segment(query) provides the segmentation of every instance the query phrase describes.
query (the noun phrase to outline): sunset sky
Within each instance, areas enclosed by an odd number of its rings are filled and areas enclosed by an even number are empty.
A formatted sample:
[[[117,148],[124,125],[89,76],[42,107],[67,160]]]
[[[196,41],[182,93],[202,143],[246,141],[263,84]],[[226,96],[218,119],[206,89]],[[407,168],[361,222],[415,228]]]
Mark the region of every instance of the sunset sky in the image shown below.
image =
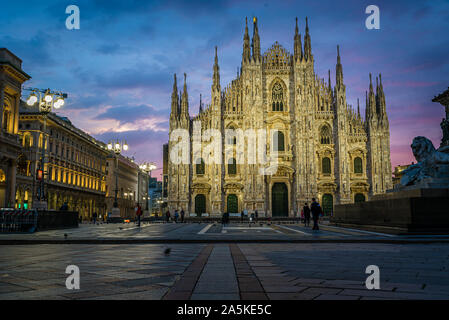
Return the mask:
[[[409,145],[414,136],[421,135],[428,136],[438,148],[441,137],[440,122],[444,115],[444,107],[430,100],[449,86],[449,2],[440,0],[424,1],[238,1],[179,1],[97,0],[67,1],[47,0],[43,1],[5,1],[0,12],[0,47],[6,47],[23,60],[23,70],[33,77],[25,86],[62,90],[70,95],[59,115],[68,117],[77,126],[106,143],[113,138],[126,139],[131,147],[127,156],[134,156],[138,162],[153,161],[162,166],[162,144],[168,140],[168,123],[173,74],[187,73],[187,80],[191,115],[198,114],[200,92],[205,103],[209,103],[214,52],[214,46],[218,46],[222,88],[234,78],[241,61],[245,17],[258,16],[262,53],[277,41],[292,53],[295,17],[299,17],[300,31],[304,36],[305,17],[308,16],[316,73],[327,80],[327,70],[331,69],[332,81],[335,85],[336,47],[339,43],[347,94],[348,103],[356,106],[359,97],[363,114],[365,107],[365,92],[369,84],[369,71],[375,76],[382,73],[391,133],[391,158],[393,167],[414,161]],[[70,31],[65,28],[65,8],[71,4],[79,5],[81,13],[81,29]],[[380,30],[367,30],[365,26],[365,7],[375,3],[380,9]],[[160,178],[161,169],[153,175]]]

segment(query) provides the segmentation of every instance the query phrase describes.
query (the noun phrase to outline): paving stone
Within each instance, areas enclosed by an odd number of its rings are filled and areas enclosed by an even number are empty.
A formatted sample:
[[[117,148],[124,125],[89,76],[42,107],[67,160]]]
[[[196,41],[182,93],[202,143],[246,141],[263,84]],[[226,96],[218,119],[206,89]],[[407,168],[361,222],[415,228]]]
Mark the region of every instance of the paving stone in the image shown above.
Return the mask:
[[[315,298],[314,300],[358,300],[361,298],[358,296],[349,296],[330,294],[322,294]]]
[[[282,285],[273,286],[275,285],[269,286],[263,285],[264,291],[268,293],[274,293],[272,292],[279,293],[296,293],[304,291],[307,288],[305,287],[291,286],[287,286],[280,284]]]
[[[193,293],[191,297],[191,300],[239,300],[240,298],[239,294],[237,293]]]
[[[318,296],[320,294],[312,294],[292,293],[267,293],[268,298],[271,300],[312,300]]]
[[[307,288],[306,290],[302,291],[303,293],[310,294],[316,294],[314,293],[323,294],[331,294],[335,295],[342,291],[344,289],[328,288]]]
[[[240,293],[241,297],[241,300],[268,300],[268,299],[265,293],[261,292],[242,292]]]

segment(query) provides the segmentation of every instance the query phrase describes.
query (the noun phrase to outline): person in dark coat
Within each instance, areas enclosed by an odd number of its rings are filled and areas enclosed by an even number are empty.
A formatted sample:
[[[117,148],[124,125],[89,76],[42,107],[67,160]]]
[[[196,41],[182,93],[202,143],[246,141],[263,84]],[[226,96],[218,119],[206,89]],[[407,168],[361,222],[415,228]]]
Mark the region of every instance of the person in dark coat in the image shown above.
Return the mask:
[[[229,222],[229,214],[230,213],[227,212],[223,213],[222,220],[222,224],[225,225]]]
[[[137,222],[137,223],[140,228],[141,223],[142,209],[139,203],[137,206],[136,212]]]
[[[311,230],[319,230],[318,222],[319,218],[322,213],[322,210],[320,204],[314,199],[316,198],[312,198],[311,210],[313,222],[314,222],[313,229]]]
[[[310,225],[310,218],[311,212],[309,207],[307,203],[306,202],[303,208],[304,220],[304,224],[306,227]]]
[[[244,212],[242,209],[241,214],[241,222],[243,222],[244,218]]]
[[[180,213],[181,215],[181,223],[185,223],[184,222],[185,213],[183,209],[182,208]]]
[[[168,209],[166,212],[166,222],[168,223],[170,219],[170,212]]]
[[[92,214],[93,224],[96,224],[97,217],[97,213],[95,212]]]

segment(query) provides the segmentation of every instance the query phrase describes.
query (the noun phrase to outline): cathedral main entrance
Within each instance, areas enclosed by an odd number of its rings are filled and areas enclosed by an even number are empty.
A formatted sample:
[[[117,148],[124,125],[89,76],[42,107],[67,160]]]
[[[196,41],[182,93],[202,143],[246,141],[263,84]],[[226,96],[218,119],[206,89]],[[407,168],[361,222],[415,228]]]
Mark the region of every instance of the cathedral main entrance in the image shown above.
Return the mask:
[[[288,189],[285,183],[274,183],[272,189],[272,216],[275,217],[287,217],[288,215]]]
[[[195,213],[199,216],[201,216],[201,214],[206,212],[206,198],[204,194],[197,194],[195,198]]]
[[[238,199],[236,195],[234,194],[229,194],[227,198],[227,212],[230,213],[237,213],[239,212],[238,205]]]

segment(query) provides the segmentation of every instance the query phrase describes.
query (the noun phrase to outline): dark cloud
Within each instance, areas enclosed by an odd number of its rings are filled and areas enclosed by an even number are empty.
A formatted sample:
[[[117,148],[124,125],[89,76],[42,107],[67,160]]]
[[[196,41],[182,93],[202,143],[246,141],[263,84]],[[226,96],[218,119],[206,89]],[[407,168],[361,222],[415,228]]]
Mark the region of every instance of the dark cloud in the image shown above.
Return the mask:
[[[25,65],[29,68],[37,68],[57,65],[58,63],[53,57],[52,50],[56,42],[59,41],[59,37],[49,35],[49,34],[42,33],[34,35],[29,38],[18,38],[7,35],[7,36],[0,37],[0,47],[6,47],[23,60]]]

